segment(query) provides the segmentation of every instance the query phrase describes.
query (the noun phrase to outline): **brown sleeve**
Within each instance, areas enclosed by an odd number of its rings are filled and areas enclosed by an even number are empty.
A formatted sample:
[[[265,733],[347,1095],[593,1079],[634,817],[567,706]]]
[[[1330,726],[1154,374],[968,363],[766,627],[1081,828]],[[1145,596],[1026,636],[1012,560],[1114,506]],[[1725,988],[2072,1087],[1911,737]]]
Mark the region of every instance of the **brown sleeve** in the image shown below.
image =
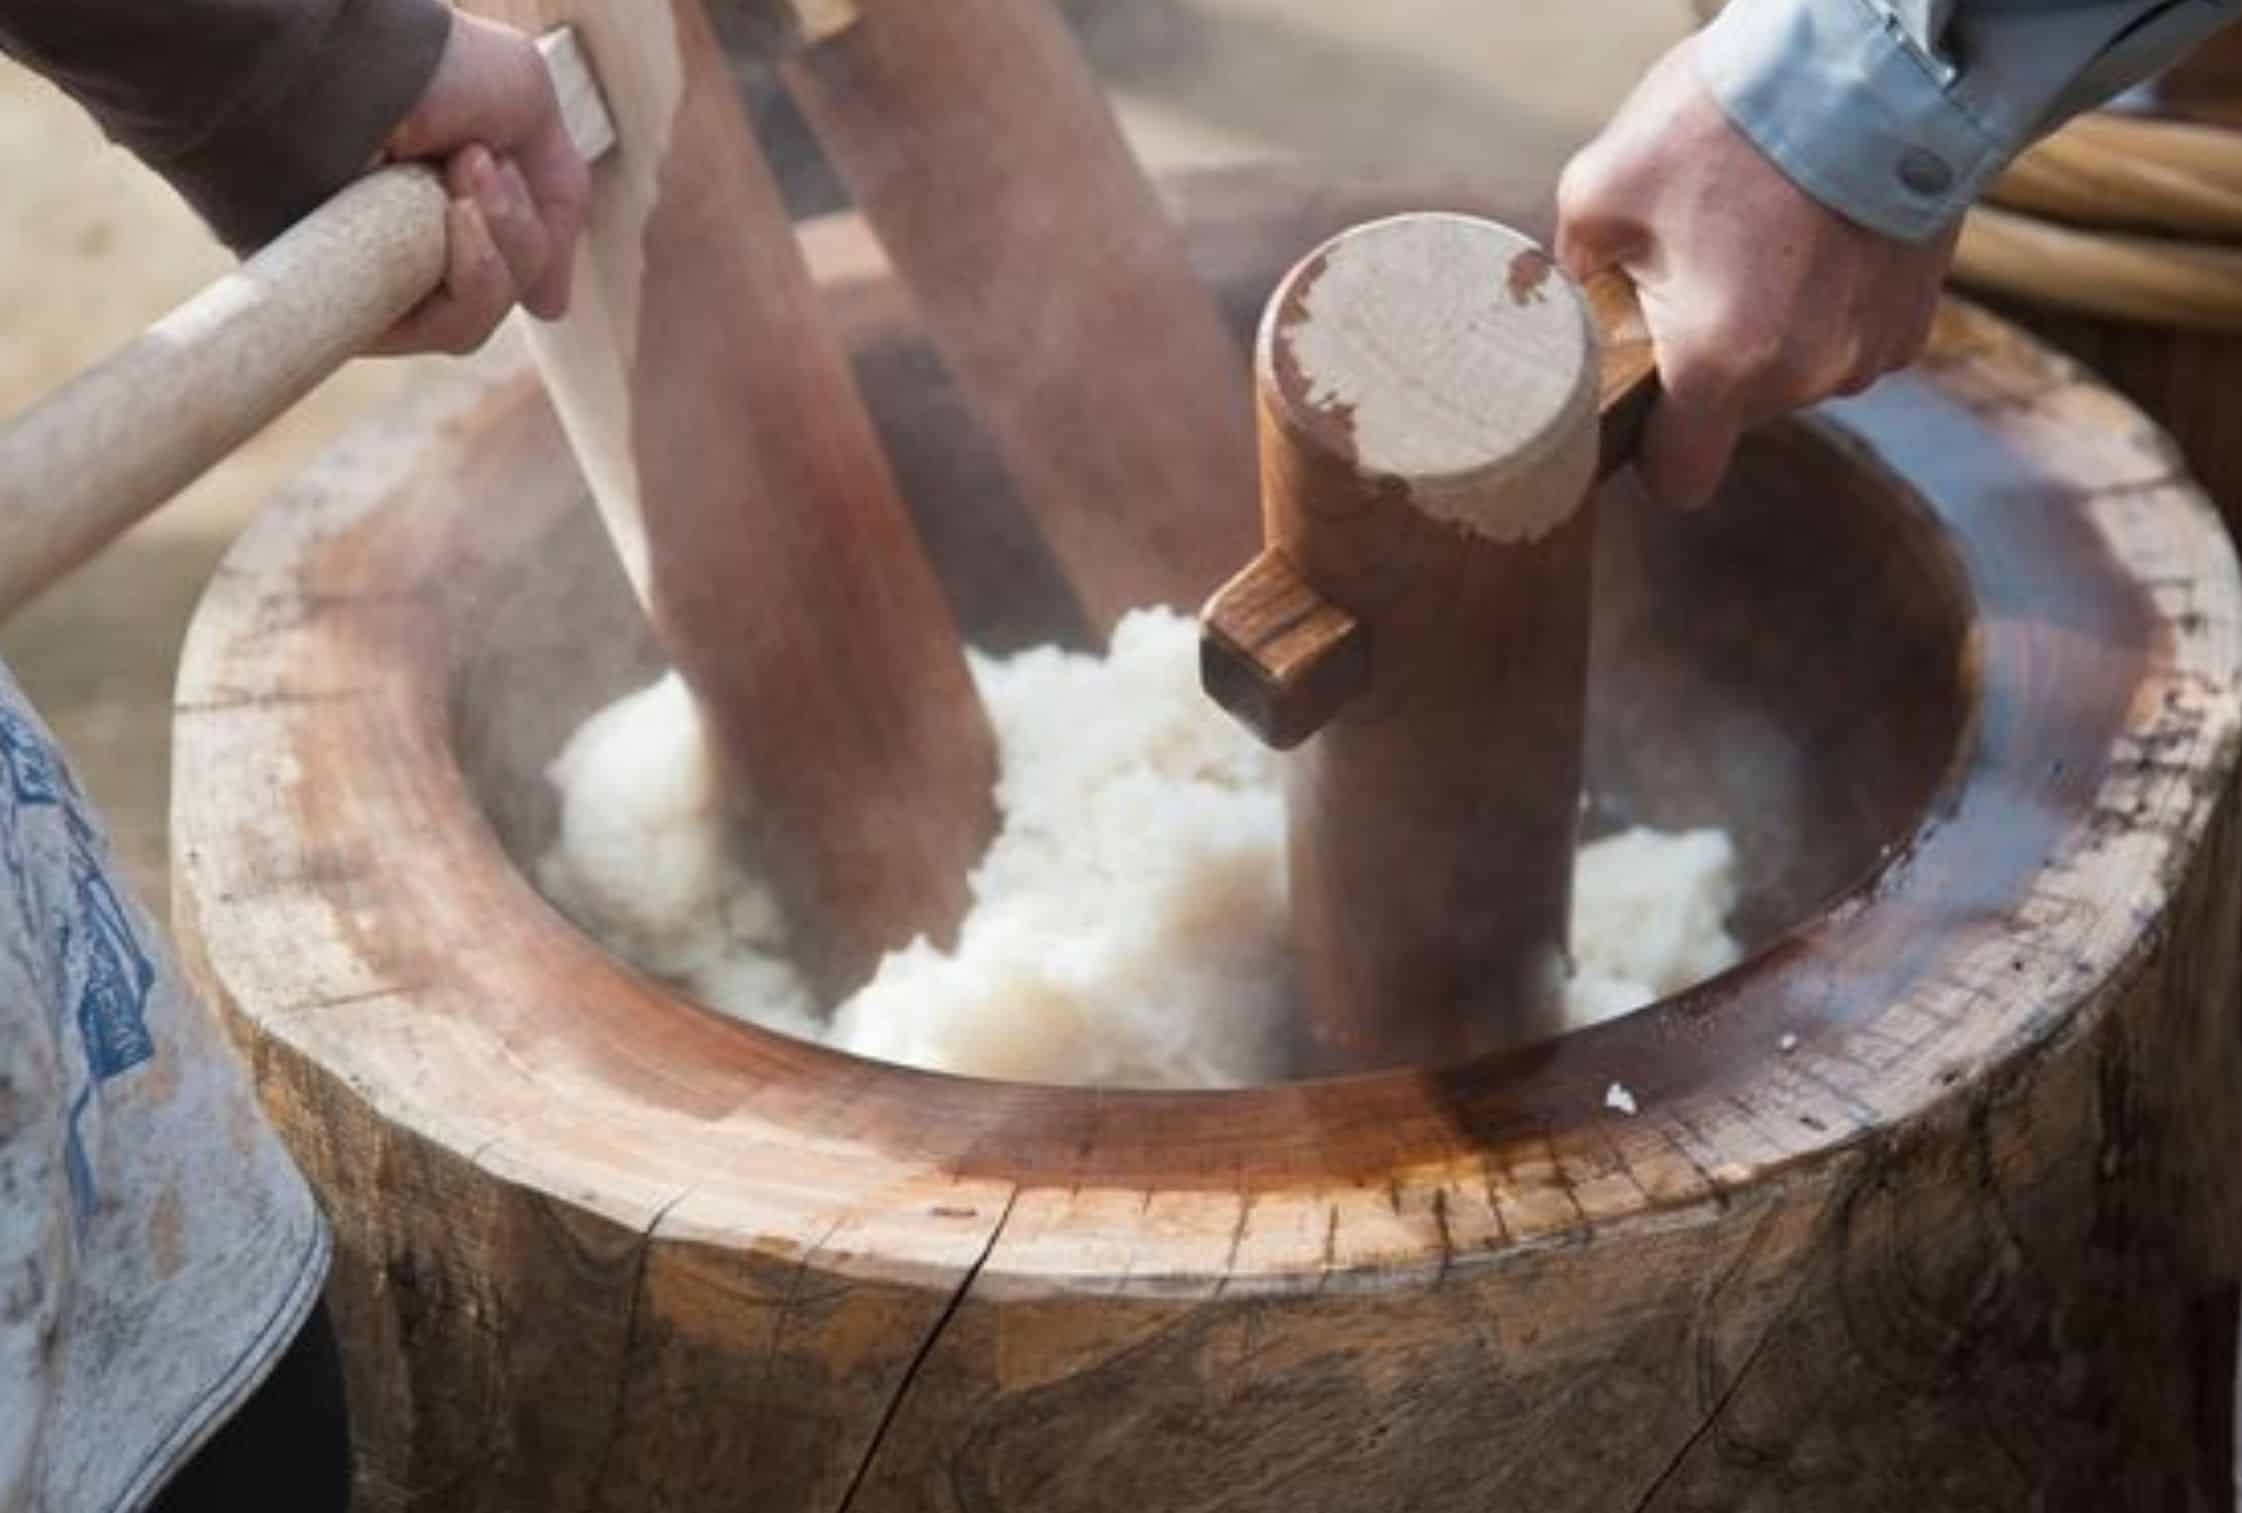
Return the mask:
[[[384,138],[422,93],[449,36],[450,10],[444,0],[0,0],[0,48],[53,80],[91,110],[107,134],[162,174],[232,248],[245,251],[270,239],[370,164]]]

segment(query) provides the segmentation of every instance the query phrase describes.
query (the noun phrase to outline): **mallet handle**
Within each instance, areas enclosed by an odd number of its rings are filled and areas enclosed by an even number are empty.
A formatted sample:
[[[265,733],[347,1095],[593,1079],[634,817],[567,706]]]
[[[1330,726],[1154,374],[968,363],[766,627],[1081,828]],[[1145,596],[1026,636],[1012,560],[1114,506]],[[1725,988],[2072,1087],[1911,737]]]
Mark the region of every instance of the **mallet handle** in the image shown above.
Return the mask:
[[[385,167],[344,188],[309,217],[163,318],[115,354],[0,426],[0,620],[5,618],[176,494],[355,355],[439,286],[447,264],[446,190],[436,174],[420,164]],[[579,150],[596,158],[614,142],[604,108],[572,35],[563,29],[539,39]]]

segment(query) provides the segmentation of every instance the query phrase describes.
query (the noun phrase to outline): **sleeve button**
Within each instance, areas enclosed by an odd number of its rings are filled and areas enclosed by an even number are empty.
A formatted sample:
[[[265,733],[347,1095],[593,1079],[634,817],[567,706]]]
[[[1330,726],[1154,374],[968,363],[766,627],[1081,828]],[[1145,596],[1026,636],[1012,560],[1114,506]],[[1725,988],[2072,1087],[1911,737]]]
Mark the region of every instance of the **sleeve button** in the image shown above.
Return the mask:
[[[1917,195],[1933,196],[1945,193],[1952,187],[1954,180],[1953,171],[1945,161],[1928,150],[1912,146],[1904,152],[1898,163],[1897,176],[1904,187]]]

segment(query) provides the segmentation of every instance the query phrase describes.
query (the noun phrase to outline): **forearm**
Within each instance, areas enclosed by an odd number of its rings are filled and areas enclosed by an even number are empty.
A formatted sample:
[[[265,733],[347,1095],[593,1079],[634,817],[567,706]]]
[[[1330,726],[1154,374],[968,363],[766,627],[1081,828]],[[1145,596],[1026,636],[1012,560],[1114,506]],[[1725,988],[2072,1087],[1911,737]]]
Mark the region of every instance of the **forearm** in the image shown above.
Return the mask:
[[[1732,123],[1802,188],[1833,210],[1886,235],[1921,242],[1950,224],[2030,141],[2172,61],[2191,44],[2242,15],[2242,0],[2048,0],[2039,4],[1977,0],[1732,0],[1703,36],[1697,59],[1704,81]]]
[[[0,0],[0,48],[48,76],[90,109],[107,133],[167,178],[230,245],[244,250],[268,240],[371,162],[385,136],[420,96],[441,55],[451,22],[444,0]]]

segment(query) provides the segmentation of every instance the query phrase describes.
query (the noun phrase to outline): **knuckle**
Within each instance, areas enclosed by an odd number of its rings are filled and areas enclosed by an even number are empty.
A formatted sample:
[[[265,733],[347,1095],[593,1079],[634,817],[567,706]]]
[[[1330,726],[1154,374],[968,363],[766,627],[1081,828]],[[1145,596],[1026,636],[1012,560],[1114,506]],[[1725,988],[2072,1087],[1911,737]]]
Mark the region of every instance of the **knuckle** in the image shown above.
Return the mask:
[[[1596,157],[1593,148],[1576,155],[1563,171],[1558,183],[1555,200],[1560,238],[1607,237],[1616,234],[1627,221],[1623,208],[1625,202],[1612,194],[1610,177]]]
[[[1587,217],[1602,198],[1590,150],[1584,150],[1573,157],[1565,166],[1558,180],[1555,200],[1560,221],[1573,221]]]
[[[1773,356],[1746,341],[1750,334],[1731,321],[1718,319],[1673,341],[1661,365],[1663,381],[1670,392],[1700,407],[1719,408],[1733,404],[1739,395],[1764,383]]]
[[[479,318],[472,321],[463,321],[445,333],[443,349],[449,356],[462,357],[471,355],[482,347],[497,324],[496,318],[485,319]]]

